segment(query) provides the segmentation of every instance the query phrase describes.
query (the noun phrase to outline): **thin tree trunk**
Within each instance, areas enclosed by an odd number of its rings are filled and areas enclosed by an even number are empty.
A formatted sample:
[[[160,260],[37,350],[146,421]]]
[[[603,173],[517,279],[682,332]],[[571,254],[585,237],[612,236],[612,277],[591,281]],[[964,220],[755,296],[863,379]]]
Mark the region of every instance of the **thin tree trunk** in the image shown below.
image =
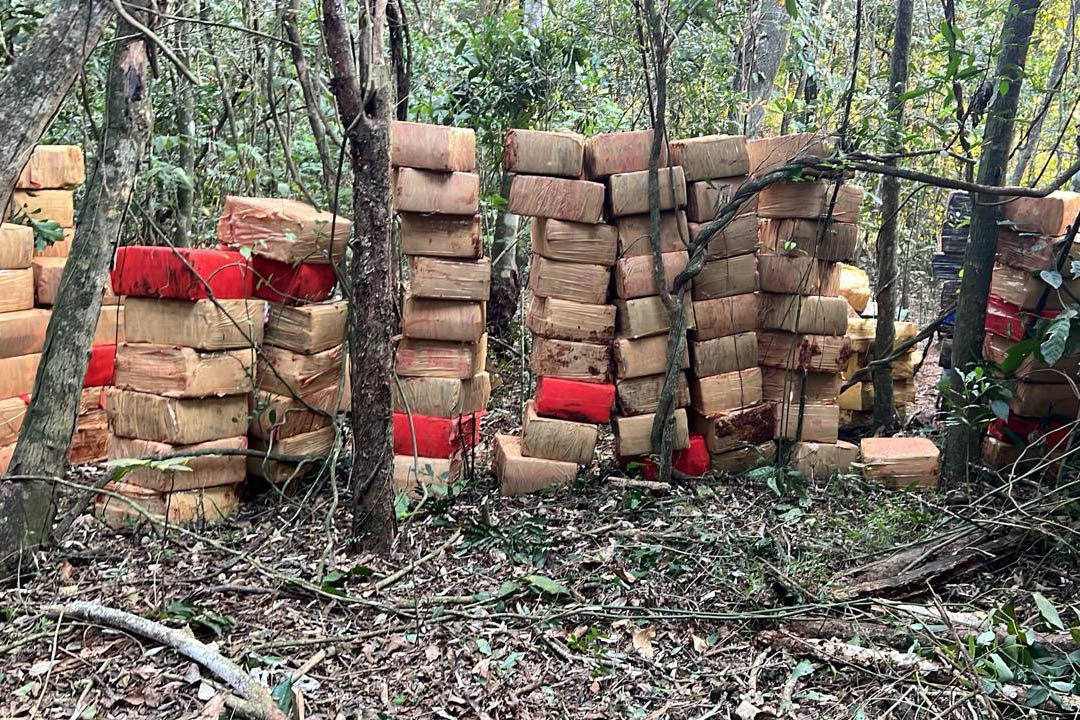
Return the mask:
[[[1000,200],[991,196],[974,194],[969,237],[962,273],[952,350],[951,388],[957,398],[962,398],[963,383],[959,374],[966,371],[980,358],[987,303],[996,247]],[[978,169],[978,183],[998,187],[1004,180],[1008,154],[1011,147],[1027,55],[1040,0],[1018,0],[1009,7],[1010,12],[1004,23],[1001,49],[997,65],[995,84],[1008,84],[996,97],[989,110],[984,131],[982,151]],[[956,423],[949,429],[946,448],[946,476],[953,481],[963,478],[978,446],[979,430],[968,423]]]
[[[354,495],[354,531],[362,544],[376,552],[389,551],[397,532],[392,479],[391,408],[394,315],[390,199],[389,123],[391,103],[391,83],[380,36],[386,20],[386,0],[364,0],[356,58],[346,21],[345,0],[323,0],[323,23],[332,71],[332,86],[349,143],[353,183],[353,219],[352,260],[349,272],[352,282],[348,319],[348,337],[351,366],[353,451],[351,478]]]
[[[191,82],[179,73],[175,71],[175,91],[176,106],[175,119],[179,141],[179,156],[180,168],[185,176],[185,182],[178,182],[176,186],[176,213],[173,242],[177,247],[188,247],[191,243],[191,228],[194,198],[195,142],[195,107],[194,88]],[[186,32],[176,32],[176,51],[182,62],[189,66],[189,55],[187,51]],[[187,5],[183,2],[176,10],[181,15],[187,15]]]
[[[113,15],[113,6],[103,0],[58,0],[48,15],[43,18],[25,49],[6,70],[0,80],[0,95],[4,108],[0,115],[0,209],[7,208],[17,179],[44,131],[64,99]]]
[[[408,22],[402,0],[390,0],[387,6],[390,52],[395,82],[394,117],[400,121],[408,120],[408,102],[410,93],[412,61]]]
[[[748,28],[739,50],[739,65],[736,77],[736,92],[746,94],[748,104],[744,121],[744,134],[750,137],[757,137],[763,129],[766,109],[787,44],[790,18],[781,0],[756,0],[757,6],[751,5]]]
[[[282,11],[282,26],[290,43],[289,48],[299,84],[303,95],[305,110],[320,159],[324,183],[328,187],[333,184],[335,176],[333,158],[328,145],[325,126],[319,108],[320,99],[310,77],[304,52],[303,39],[298,28],[299,0],[290,0],[289,5]]]
[[[875,358],[884,358],[892,351],[894,339],[894,323],[896,319],[897,275],[897,233],[900,205],[900,179],[892,176],[883,176],[882,181],[882,223],[877,239],[876,250],[878,270],[876,292],[877,314],[875,347],[874,352]],[[889,111],[886,135],[886,151],[894,155],[902,151],[901,129],[904,105],[903,94],[906,90],[912,28],[913,0],[897,0],[893,47],[890,63],[888,94]],[[891,365],[885,365],[874,371],[874,416],[876,424],[891,429],[895,424],[896,413],[894,408],[892,373]],[[889,164],[896,165],[896,160],[888,160]]]
[[[62,277],[48,327],[35,384],[36,390],[29,404],[8,473],[17,483],[0,482],[0,548],[32,547],[46,538],[51,524],[53,479],[62,475],[75,425],[83,382],[113,250],[130,201],[138,168],[153,125],[147,72],[148,62],[146,39],[125,21],[119,20],[108,83],[102,144],[80,213],[75,239]]]
[[[1027,168],[1036,152],[1044,123],[1050,107],[1060,88],[1071,57],[1076,40],[1075,35],[1076,20],[1080,9],[1080,0],[1073,0],[1070,6],[1070,12],[1065,33],[1065,38],[1058,50],[1048,78],[1046,93],[1019,148],[1019,154],[1010,179],[1011,185],[1021,185]]]
[[[487,320],[489,331],[495,336],[503,338],[509,337],[520,294],[518,254],[515,242],[519,227],[519,216],[504,210],[499,212],[496,220],[490,254],[492,259],[492,286],[487,312],[488,316]],[[508,198],[512,177],[510,173],[500,172],[500,197]]]

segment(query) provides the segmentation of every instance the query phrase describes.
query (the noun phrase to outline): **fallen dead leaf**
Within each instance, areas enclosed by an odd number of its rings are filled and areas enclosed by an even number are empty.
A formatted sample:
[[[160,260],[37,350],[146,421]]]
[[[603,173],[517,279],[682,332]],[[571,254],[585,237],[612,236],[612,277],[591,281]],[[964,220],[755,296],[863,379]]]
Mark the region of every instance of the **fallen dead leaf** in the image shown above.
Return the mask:
[[[632,643],[634,648],[643,659],[652,660],[654,656],[654,651],[652,643],[656,633],[655,628],[651,627],[645,628],[634,628],[632,631]]]

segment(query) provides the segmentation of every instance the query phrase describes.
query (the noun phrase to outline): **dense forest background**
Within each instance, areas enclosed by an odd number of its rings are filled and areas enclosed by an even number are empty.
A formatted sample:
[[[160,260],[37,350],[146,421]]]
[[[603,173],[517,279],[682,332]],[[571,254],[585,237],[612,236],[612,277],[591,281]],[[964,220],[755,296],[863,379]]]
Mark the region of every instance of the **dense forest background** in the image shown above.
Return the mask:
[[[144,164],[125,241],[154,243],[167,236],[180,244],[210,244],[224,194],[292,196],[349,213],[350,193],[334,190],[350,176],[340,171],[342,146],[316,4],[296,1],[214,2],[184,0],[159,13],[157,33],[178,55],[199,84],[190,83],[171,61],[156,58],[155,127],[149,161]],[[517,243],[518,259],[506,253],[505,190],[499,169],[502,133],[507,128],[571,129],[586,134],[651,126],[639,51],[629,39],[639,31],[634,3],[527,0],[523,2],[403,1],[397,6],[405,17],[403,44],[409,70],[407,107],[398,107],[399,117],[477,129],[487,242],[495,242],[496,273],[527,261],[527,243]],[[895,10],[892,3],[875,0],[787,0],[782,6],[755,1],[734,3],[690,2],[674,5],[668,15],[677,22],[669,69],[668,127],[671,138],[726,132],[762,135],[808,130],[834,132],[847,120],[852,145],[865,153],[881,152],[888,118],[885,98]],[[991,82],[1007,2],[916,2],[902,138],[907,168],[950,177],[973,178],[986,109],[1001,86]],[[1009,181],[1034,187],[1076,160],[1075,117],[1080,95],[1080,55],[1076,51],[1077,0],[1053,0],[1040,8],[1026,72]],[[921,320],[935,315],[938,293],[931,291],[930,264],[947,190],[911,184],[902,189],[899,239],[900,305]],[[98,143],[110,44],[107,39],[94,53],[44,142],[82,144],[91,158]],[[19,53],[44,10],[41,3],[19,1],[0,4],[0,51],[8,60]],[[873,274],[873,244],[880,216],[863,212],[867,235],[856,260]],[[870,190],[870,203],[878,204],[877,177],[855,177]]]

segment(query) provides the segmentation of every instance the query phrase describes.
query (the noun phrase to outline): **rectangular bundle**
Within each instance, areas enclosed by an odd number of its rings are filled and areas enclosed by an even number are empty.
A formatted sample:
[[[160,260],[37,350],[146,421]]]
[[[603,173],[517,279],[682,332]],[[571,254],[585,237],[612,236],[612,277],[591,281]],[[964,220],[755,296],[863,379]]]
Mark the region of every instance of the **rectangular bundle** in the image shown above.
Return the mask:
[[[617,236],[619,257],[651,256],[653,252],[650,239],[651,227],[651,220],[648,214],[619,217],[614,220]],[[660,249],[662,253],[686,251],[691,236],[685,213],[681,210],[661,212],[659,230]]]
[[[581,223],[598,224],[602,221],[604,205],[604,185],[582,180],[526,175],[515,175],[512,181],[508,201],[508,210],[515,214]]]
[[[280,198],[255,198],[226,196],[223,211],[217,226],[217,238],[224,246],[237,249],[246,248],[253,254],[288,263],[335,263],[344,258],[346,247],[352,235],[352,222],[346,218],[322,211],[295,200]]]
[[[548,132],[532,130],[509,129],[504,133],[502,167],[505,172],[525,174],[577,178],[584,174],[584,155],[585,141],[583,135],[567,132]]]
[[[85,165],[82,150],[79,146],[67,145],[39,145],[34,148],[29,160],[18,177],[16,188],[26,190],[57,189],[73,187],[85,183]]]
[[[770,185],[761,191],[758,197],[758,216],[766,218],[797,218],[814,220],[831,219],[837,222],[854,223],[858,221],[864,193],[862,188],[851,185],[837,185],[833,182],[818,181],[814,182],[783,182]]]
[[[483,256],[483,245],[480,226],[480,216],[430,215],[426,214],[401,212],[398,216],[401,252],[406,255],[413,255],[475,259]]]
[[[652,375],[618,380],[615,385],[619,411],[622,416],[632,416],[653,413],[657,410],[665,379],[663,374]],[[686,373],[681,372],[677,375],[673,398],[673,408],[689,407],[691,403],[691,395]]]
[[[35,248],[34,232],[31,227],[9,223],[0,223],[0,270],[17,270],[30,268]]]
[[[392,120],[390,124],[390,158],[392,166],[424,169],[445,172],[463,172],[470,173],[475,170],[476,143],[474,130],[438,125]]]
[[[527,311],[525,321],[526,327],[537,335],[557,339],[596,343],[607,343],[613,339],[615,332],[616,309],[614,305],[587,304],[554,298],[533,297]]]
[[[532,224],[531,233],[532,250],[537,254],[551,260],[606,266],[614,266],[617,256],[619,232],[613,225],[579,223],[547,218],[535,218]]]
[[[670,313],[659,296],[654,295],[617,301],[617,332],[620,337],[636,339],[652,335],[667,333],[670,327]],[[683,304],[684,323],[687,330],[695,327],[693,304],[684,299]]]

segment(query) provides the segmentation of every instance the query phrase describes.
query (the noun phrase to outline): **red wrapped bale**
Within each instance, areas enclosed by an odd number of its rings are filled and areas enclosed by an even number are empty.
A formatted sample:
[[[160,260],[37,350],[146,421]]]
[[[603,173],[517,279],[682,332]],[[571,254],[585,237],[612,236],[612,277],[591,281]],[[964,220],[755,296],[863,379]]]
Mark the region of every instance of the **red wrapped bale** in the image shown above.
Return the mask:
[[[111,277],[113,292],[122,296],[184,300],[198,300],[213,297],[217,299],[245,299],[252,295],[254,279],[249,261],[241,253],[231,250],[132,246],[117,249],[115,264]]]
[[[255,255],[252,260],[252,269],[255,280],[253,293],[255,297],[288,305],[295,305],[320,302],[329,298],[333,293],[337,279],[334,265],[325,264],[303,263],[295,264],[285,263]]]
[[[608,383],[591,383],[550,376],[538,378],[536,387],[535,400],[536,411],[539,415],[586,423],[605,424],[610,422],[616,391],[615,385]]]

